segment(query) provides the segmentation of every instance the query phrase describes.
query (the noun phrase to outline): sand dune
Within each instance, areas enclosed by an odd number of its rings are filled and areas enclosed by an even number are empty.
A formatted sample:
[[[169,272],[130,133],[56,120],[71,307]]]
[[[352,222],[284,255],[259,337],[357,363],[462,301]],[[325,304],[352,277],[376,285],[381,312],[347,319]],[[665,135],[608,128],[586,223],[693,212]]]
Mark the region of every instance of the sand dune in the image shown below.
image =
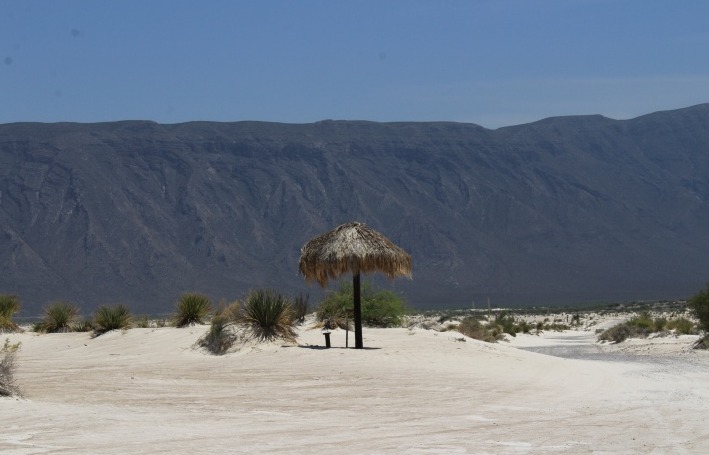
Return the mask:
[[[540,343],[554,346],[567,342],[593,345],[592,333],[569,332],[519,337],[509,343],[485,344],[458,334],[417,329],[364,329],[366,350],[344,349],[344,331],[332,333],[333,349],[323,349],[323,334],[312,330],[301,330],[299,345],[269,344],[243,347],[240,351],[219,357],[192,348],[207,326],[189,328],[136,329],[109,333],[94,339],[83,333],[37,335],[32,333],[8,335],[12,342],[22,341],[16,377],[26,399],[1,399],[0,453],[7,454],[137,454],[289,453],[386,454],[702,454],[709,453],[709,430],[705,418],[709,403],[709,356],[683,348],[689,341],[669,338],[679,351],[658,354],[663,361],[637,361],[610,356],[608,360],[565,359],[518,349]]]

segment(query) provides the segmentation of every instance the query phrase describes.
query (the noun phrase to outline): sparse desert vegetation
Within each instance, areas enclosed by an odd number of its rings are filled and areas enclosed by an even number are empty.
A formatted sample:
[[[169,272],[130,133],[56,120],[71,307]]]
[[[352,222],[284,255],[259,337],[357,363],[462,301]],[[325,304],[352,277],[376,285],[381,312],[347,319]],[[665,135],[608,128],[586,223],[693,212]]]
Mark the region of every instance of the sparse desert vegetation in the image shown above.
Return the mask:
[[[229,305],[221,305],[215,314],[211,321],[209,329],[198,341],[198,345],[217,355],[225,354],[239,340],[246,341],[267,342],[281,340],[291,343],[297,340],[296,320],[291,300],[283,294],[267,289],[258,289],[250,292],[243,303],[235,302]]]
[[[404,317],[408,312],[403,298],[392,291],[379,289],[371,285],[368,281],[363,281],[361,288],[362,320],[364,325],[375,327],[400,327]],[[345,328],[348,316],[353,310],[353,290],[352,283],[347,280],[342,280],[337,290],[329,292],[319,305],[316,312],[318,320],[322,326]]]
[[[173,316],[175,326],[179,328],[195,324],[202,324],[206,322],[212,308],[211,300],[206,295],[197,293],[184,293],[177,302],[175,315]]]
[[[68,332],[74,330],[74,322],[79,313],[78,308],[70,302],[65,302],[61,301],[50,304],[44,308],[42,321],[35,325],[35,331],[50,333],[55,333]]]
[[[6,339],[3,345],[0,349],[0,396],[8,396],[19,395],[20,393],[19,389],[15,381],[14,375],[16,366],[15,362],[16,354],[20,347],[20,343],[11,344],[9,339]]]
[[[93,327],[94,335],[97,336],[112,330],[124,330],[131,327],[132,319],[130,311],[125,305],[119,304],[120,305],[108,306],[100,306],[96,311],[93,321]]]
[[[603,341],[619,343],[629,338],[645,338],[653,334],[667,335],[671,333],[674,334],[691,334],[696,333],[696,325],[688,319],[682,316],[669,319],[663,316],[654,317],[649,311],[644,311],[639,314],[622,323],[616,325],[600,333],[597,341]]]
[[[709,349],[709,284],[708,282],[705,288],[690,298],[689,303],[692,314],[696,317],[699,322],[699,329],[705,334],[697,343],[695,347],[699,349]]]
[[[0,333],[5,332],[16,332],[21,330],[20,328],[13,320],[14,315],[20,310],[20,305],[19,298],[14,295],[0,295]]]
[[[282,294],[269,290],[262,289],[251,292],[247,297],[242,308],[242,312],[238,318],[238,322],[243,325],[248,337],[261,341],[272,341],[278,339],[294,342],[297,336],[295,329],[295,319],[289,299]]]
[[[240,310],[240,306],[239,302],[235,302],[229,305],[222,304],[215,313],[211,321],[209,329],[198,341],[198,345],[204,348],[213,354],[222,355],[226,353],[234,344],[238,339],[239,335],[234,329],[234,325],[238,320]]]

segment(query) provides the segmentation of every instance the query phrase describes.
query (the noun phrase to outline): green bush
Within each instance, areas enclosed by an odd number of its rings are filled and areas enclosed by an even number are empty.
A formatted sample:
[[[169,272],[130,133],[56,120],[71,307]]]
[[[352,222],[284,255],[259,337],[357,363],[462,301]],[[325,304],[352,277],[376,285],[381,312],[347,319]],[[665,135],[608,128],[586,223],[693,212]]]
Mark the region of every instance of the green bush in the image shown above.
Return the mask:
[[[654,332],[662,332],[668,329],[668,320],[664,317],[659,317],[654,320]]]
[[[474,339],[492,343],[504,338],[504,333],[502,327],[498,325],[485,324],[476,318],[472,317],[465,317],[455,329],[464,335]]]
[[[20,307],[19,298],[14,295],[0,295],[0,332],[16,332],[21,331],[20,327],[12,321],[12,317],[19,311]]]
[[[694,324],[686,318],[679,318],[667,320],[663,317],[653,319],[648,312],[643,312],[638,315],[625,322],[610,328],[602,332],[598,338],[599,341],[609,341],[617,343],[621,342],[629,338],[645,338],[651,334],[665,331],[666,330],[674,330],[680,334],[685,334],[692,333]]]
[[[243,324],[249,338],[256,339],[260,341],[271,341],[277,339],[281,339],[291,342],[295,341],[297,336],[293,312],[290,301],[281,294],[264,289],[253,291],[248,295],[238,322]]]
[[[196,293],[185,293],[180,298],[177,304],[176,314],[174,316],[174,322],[176,327],[184,327],[189,325],[205,323],[208,316],[211,311],[211,301],[207,296]]]
[[[616,343],[620,343],[633,335],[633,331],[630,325],[626,323],[622,323],[614,326],[604,331],[599,335],[598,340],[601,341],[608,341]]]
[[[682,317],[671,319],[671,320],[667,322],[666,327],[669,330],[675,330],[676,333],[679,334],[687,335],[695,333],[695,324],[689,319]]]
[[[20,394],[19,389],[15,383],[14,374],[16,368],[15,363],[16,354],[20,347],[20,343],[10,344],[10,340],[6,339],[3,346],[0,349],[0,396],[11,396]]]
[[[94,335],[97,336],[112,330],[122,330],[130,328],[132,320],[129,309],[123,305],[117,305],[115,306],[100,306],[96,311],[93,323],[94,327]]]
[[[408,313],[403,298],[389,290],[378,290],[372,287],[368,281],[361,284],[360,294],[362,310],[362,322],[366,325],[378,327],[396,327],[401,326],[404,316]],[[321,302],[317,311],[317,321],[335,321],[337,326],[345,326],[345,320],[348,319],[347,315],[352,313],[354,307],[352,282],[342,280],[338,291],[330,292]]]
[[[640,332],[652,333],[655,327],[655,323],[649,312],[643,310],[639,315],[632,318],[627,322],[630,325],[632,325],[638,328]]]
[[[699,322],[699,328],[705,332],[709,332],[709,283],[707,283],[706,288],[690,298],[689,303],[690,308],[693,315]]]
[[[497,326],[501,328],[502,333],[506,333],[516,338],[516,334],[521,331],[521,328],[516,324],[514,316],[508,311],[503,311],[496,315],[494,320],[492,321],[492,325]]]
[[[68,302],[55,302],[45,307],[43,311],[43,319],[36,327],[37,331],[50,333],[69,332],[73,329],[72,325],[78,314],[78,308],[74,305]]]

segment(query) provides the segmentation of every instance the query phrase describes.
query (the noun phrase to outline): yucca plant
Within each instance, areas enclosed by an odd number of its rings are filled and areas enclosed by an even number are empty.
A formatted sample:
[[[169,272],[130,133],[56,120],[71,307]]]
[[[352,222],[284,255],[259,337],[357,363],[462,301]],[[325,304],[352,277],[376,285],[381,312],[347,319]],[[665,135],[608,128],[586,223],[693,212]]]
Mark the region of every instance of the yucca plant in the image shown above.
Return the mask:
[[[269,290],[256,290],[249,294],[244,305],[243,311],[239,321],[244,324],[247,331],[251,337],[260,341],[271,341],[277,339],[282,339],[291,342],[295,341],[297,334],[294,327],[295,323],[290,301],[280,293],[276,293]]]
[[[174,316],[174,322],[176,327],[183,327],[195,324],[204,324],[211,310],[211,301],[207,296],[196,293],[185,293],[180,298],[177,304],[176,312]]]
[[[131,327],[131,317],[129,309],[126,306],[122,305],[110,306],[100,306],[96,311],[94,319],[94,334],[97,336],[112,330],[127,329]]]
[[[78,314],[78,308],[74,305],[68,302],[55,302],[45,307],[43,311],[43,319],[37,326],[38,331],[50,333],[65,332],[69,332],[73,329],[72,324],[77,316]]]
[[[0,295],[0,332],[16,332],[21,331],[20,327],[12,321],[12,317],[19,311],[20,305],[18,297],[14,295]]]

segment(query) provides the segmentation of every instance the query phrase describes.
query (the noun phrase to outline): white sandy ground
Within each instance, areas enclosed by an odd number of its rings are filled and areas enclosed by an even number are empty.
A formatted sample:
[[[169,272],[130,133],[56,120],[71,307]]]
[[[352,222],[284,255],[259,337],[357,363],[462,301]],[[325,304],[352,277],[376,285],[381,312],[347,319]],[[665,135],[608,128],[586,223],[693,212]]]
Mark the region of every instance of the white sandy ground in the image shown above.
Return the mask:
[[[368,329],[364,330],[365,350],[343,349],[345,333],[333,332],[333,349],[321,349],[325,337],[317,330],[302,330],[298,347],[279,344],[249,346],[224,356],[212,356],[192,347],[208,326],[187,328],[134,329],[124,332],[113,332],[91,339],[87,333],[1,335],[22,343],[16,378],[26,398],[0,398],[0,454],[23,454],[454,454],[709,454],[709,353],[689,350],[693,337],[651,341],[668,345],[640,361],[634,350],[642,343],[632,341],[620,357],[617,346],[591,347],[601,354],[610,349],[609,360],[572,360],[524,351],[516,347],[594,345],[595,333],[574,331],[518,336],[509,343],[485,344],[455,333],[415,329]]]

